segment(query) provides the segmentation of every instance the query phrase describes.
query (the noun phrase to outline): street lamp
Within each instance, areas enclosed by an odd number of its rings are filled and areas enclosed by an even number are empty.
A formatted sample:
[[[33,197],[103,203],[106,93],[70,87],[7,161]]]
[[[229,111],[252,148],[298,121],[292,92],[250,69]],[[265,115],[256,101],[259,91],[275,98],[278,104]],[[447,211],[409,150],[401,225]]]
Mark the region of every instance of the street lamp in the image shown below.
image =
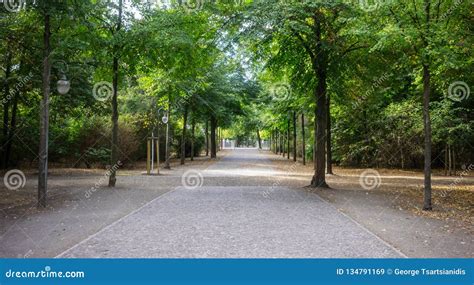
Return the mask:
[[[50,78],[48,75],[43,82],[44,91],[41,107],[40,139],[39,162],[38,187],[38,207],[46,207],[48,171],[48,153],[49,131],[49,106]],[[60,80],[57,81],[57,90],[59,94],[64,95],[68,93],[70,89],[70,82],[62,70]],[[48,73],[50,72],[51,68],[49,61],[49,54],[44,61],[44,70]],[[49,32],[49,15],[46,19],[45,34]],[[49,39],[48,37],[46,48],[48,54],[50,53],[49,46]]]
[[[170,169],[169,162],[169,110],[167,110],[164,114],[161,120],[164,125],[165,123],[166,127],[166,135],[165,140],[166,138],[165,145],[165,169]],[[160,117],[160,111],[164,109],[162,108],[161,107],[158,111],[158,117]]]
[[[155,135],[154,128],[152,133],[152,137],[148,139],[147,146],[147,174],[151,174],[154,170],[155,148],[156,143],[157,173],[158,175],[160,168],[159,153],[159,134],[156,138]],[[168,123],[169,119],[168,112],[165,112],[161,118],[161,122],[167,126],[166,139],[168,143],[168,134],[169,127]],[[167,142],[165,151],[166,161],[168,161],[168,144]],[[164,107],[160,107],[157,112],[157,117],[160,118],[160,114]],[[158,123],[160,122],[158,119]],[[159,133],[159,127],[158,130]]]
[[[57,85],[57,91],[60,93],[58,94],[64,95],[68,93],[70,89],[70,81],[68,81],[65,74],[62,74],[60,80],[58,80]]]
[[[168,117],[168,113],[164,113],[166,114],[162,117],[162,120],[163,124],[168,124],[169,118]]]

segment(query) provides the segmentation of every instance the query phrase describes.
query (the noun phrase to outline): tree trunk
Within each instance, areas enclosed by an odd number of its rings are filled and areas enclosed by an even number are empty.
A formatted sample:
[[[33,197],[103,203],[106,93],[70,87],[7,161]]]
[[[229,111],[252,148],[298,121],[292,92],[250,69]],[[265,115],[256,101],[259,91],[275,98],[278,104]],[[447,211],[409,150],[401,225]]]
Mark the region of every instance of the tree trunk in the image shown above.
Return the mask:
[[[12,131],[9,131],[9,112],[10,100],[9,95],[10,91],[10,87],[9,83],[11,71],[11,52],[7,50],[6,61],[5,77],[4,86],[4,98],[3,110],[4,108],[3,117],[3,142],[1,150],[1,167],[4,169],[8,168],[7,161],[7,151],[5,148],[9,141],[9,133]],[[8,44],[7,47],[8,49]]]
[[[286,154],[286,148],[285,150],[286,146],[285,135],[283,131],[281,135],[282,145],[282,157],[284,158]]]
[[[221,151],[223,149],[224,145],[223,135],[222,132],[222,128],[219,128],[219,151]]]
[[[220,129],[218,126],[216,129],[216,152],[219,152],[221,147],[221,145],[220,140],[221,142],[220,135]]]
[[[8,169],[10,165],[10,161],[11,153],[14,137],[16,130],[17,113],[18,107],[18,99],[19,95],[16,91],[13,98],[13,103],[11,121],[11,125],[9,130],[7,146],[6,145],[5,161],[5,165]]]
[[[449,176],[452,176],[452,158],[451,145],[449,145],[448,148],[448,162]]]
[[[192,122],[191,137],[191,161],[194,161],[194,154],[195,148],[194,150],[195,144],[195,122],[193,118]]]
[[[333,175],[332,162],[332,138],[331,125],[330,106],[330,97],[331,96],[327,95],[327,140],[326,144],[327,150],[327,166],[326,173],[332,175]]]
[[[453,172],[455,177],[457,175],[456,166],[456,159],[455,152],[455,148],[453,148],[452,151],[453,167]]]
[[[445,163],[444,168],[444,175],[447,176],[448,174],[448,144],[446,144],[445,147],[445,154],[444,165]]]
[[[261,139],[260,132],[259,128],[257,126],[257,132],[258,146],[261,151],[262,148],[262,143]]]
[[[293,112],[293,161],[296,162],[297,160],[297,116],[296,112]]]
[[[206,157],[210,156],[209,155],[209,120],[206,119],[205,132],[205,136],[206,152]]]
[[[51,71],[50,55],[51,51],[50,42],[51,32],[49,11],[45,11],[44,23],[43,50],[43,63],[42,86],[42,90],[43,96],[41,104],[40,129],[40,138],[39,161],[38,190],[38,207],[46,207],[47,201],[47,189],[48,167],[48,151],[49,129],[49,103]]]
[[[276,155],[278,151],[278,140],[277,133],[275,130],[273,133],[273,148],[274,148],[273,150]]]
[[[313,139],[314,139],[312,155],[313,159],[313,168],[315,172],[317,168],[317,165],[316,160],[317,162],[316,155],[316,151],[317,133],[317,117],[315,116],[313,126]],[[316,114],[316,109],[315,109],[314,113],[315,111],[315,115]]]
[[[317,77],[317,86],[315,91],[316,103],[315,117],[316,123],[315,157],[316,161],[315,163],[316,167],[315,173],[311,182],[311,187],[319,187],[328,188],[325,178],[326,157],[325,152],[326,141],[327,117],[327,101],[326,97],[327,85],[327,67],[325,51],[323,49],[321,41],[321,31],[320,14],[314,16],[315,24],[315,31],[316,48],[318,56],[313,63],[314,70]]]
[[[111,164],[109,180],[109,187],[115,187],[116,183],[116,169],[115,165],[117,165],[119,160],[118,155],[119,150],[118,145],[119,144],[118,139],[119,126],[118,122],[119,118],[118,109],[118,92],[119,70],[119,64],[118,49],[117,45],[114,46],[113,71],[113,85],[112,108],[112,137],[111,160]],[[122,20],[123,0],[119,0],[118,13],[118,19],[116,31],[117,33],[120,32],[122,25]]]
[[[181,147],[180,164],[183,165],[185,164],[186,148],[186,134],[187,122],[188,112],[188,108],[187,104],[184,108],[183,121],[183,125],[181,141]]]
[[[400,151],[401,168],[404,169],[405,169],[405,157],[403,145],[402,145],[400,137],[398,137],[398,143]]]
[[[274,153],[277,154],[278,150],[278,140],[277,133],[275,130],[273,133],[273,141]]]
[[[217,149],[216,140],[216,136],[217,120],[213,114],[211,117],[211,158],[217,158]]]
[[[279,131],[275,131],[275,154],[279,154],[280,152],[280,138],[278,132]]]
[[[432,210],[431,187],[431,151],[432,143],[431,139],[432,133],[431,129],[430,108],[429,110],[431,87],[431,76],[429,66],[425,64],[423,67],[423,83],[424,87],[423,104],[423,110],[424,132],[425,139],[424,140],[424,177],[424,205],[423,209],[427,211]]]
[[[325,88],[326,90],[325,81],[325,73],[319,75],[318,86],[316,92],[316,100],[317,102],[315,118],[316,122],[316,131],[315,154],[315,173],[311,182],[311,186],[316,187],[320,187],[327,188],[328,186],[325,179],[326,155],[325,153],[326,139],[326,130],[327,126],[326,121],[326,107]]]
[[[302,153],[303,165],[306,165],[306,157],[305,140],[305,119],[304,114],[303,112],[301,116],[302,122]]]
[[[283,143],[284,143],[283,139],[283,135],[279,130],[279,155],[282,155],[284,150],[283,147]]]
[[[269,143],[270,147],[270,151],[273,152],[274,148],[273,149],[274,135],[273,131],[271,131],[270,138],[270,145]]]
[[[290,118],[288,118],[287,125],[287,159],[290,159],[290,142],[291,138],[290,123]]]

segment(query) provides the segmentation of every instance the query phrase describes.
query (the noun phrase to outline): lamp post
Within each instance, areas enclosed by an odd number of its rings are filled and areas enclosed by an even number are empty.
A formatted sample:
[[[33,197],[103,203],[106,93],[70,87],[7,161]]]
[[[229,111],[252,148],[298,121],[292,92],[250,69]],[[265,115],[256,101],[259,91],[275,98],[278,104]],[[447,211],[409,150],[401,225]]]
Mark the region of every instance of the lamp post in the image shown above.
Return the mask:
[[[168,163],[168,141],[169,127],[169,123],[168,125],[169,120],[168,111],[166,111],[161,119],[161,122],[166,125],[166,132],[165,155],[165,161],[167,162],[165,165],[165,167],[169,166]],[[158,119],[160,116],[160,111],[163,109],[161,108],[158,112]],[[159,164],[159,159],[158,162]],[[157,155],[159,155],[158,153]]]
[[[68,93],[70,89],[70,81],[68,81],[65,74],[62,74],[60,80],[58,80],[57,85],[57,90],[59,94],[64,95]]]
[[[155,150],[155,143],[156,145],[156,154],[157,170],[157,174],[161,173],[160,172],[159,149],[159,140],[160,134],[156,138],[155,135],[155,127],[152,133],[152,137],[148,139],[147,144],[147,174],[149,175],[153,172],[154,168]],[[166,124],[168,127],[168,113],[165,112],[165,113],[161,119],[161,123]],[[160,108],[157,112],[158,118],[160,118],[160,113],[163,109],[164,108]],[[166,139],[168,139],[168,131],[167,134]],[[160,120],[158,120],[158,124],[160,124]]]
[[[166,135],[165,152],[165,164],[164,168],[167,169],[171,169],[169,161],[170,152],[169,147],[169,117],[170,113],[169,109],[169,105],[168,104],[168,109],[165,114],[165,115],[162,119],[165,124],[166,124]],[[165,122],[166,120],[166,123]]]
[[[51,67],[49,61],[49,16],[47,22],[45,33],[47,39],[46,43],[48,57],[44,60],[45,69],[44,73],[45,77],[43,80],[44,81],[43,92],[43,100],[41,106],[41,122],[40,143],[39,166],[38,191],[38,207],[46,207],[48,171],[48,148],[49,126],[49,85]],[[68,93],[70,89],[70,82],[62,70],[61,72],[61,76],[57,83],[57,90],[60,95],[64,95]]]
[[[157,148],[157,172],[159,175],[160,168],[159,151],[159,138],[160,136],[158,134],[157,139],[157,144],[156,142]],[[166,125],[168,129],[168,115],[166,111],[165,113],[161,119],[161,122]],[[159,119],[160,115],[160,111],[164,109],[162,108],[160,108],[157,113]],[[166,141],[168,138],[168,131],[166,134]],[[165,157],[167,156],[167,152],[165,150]]]

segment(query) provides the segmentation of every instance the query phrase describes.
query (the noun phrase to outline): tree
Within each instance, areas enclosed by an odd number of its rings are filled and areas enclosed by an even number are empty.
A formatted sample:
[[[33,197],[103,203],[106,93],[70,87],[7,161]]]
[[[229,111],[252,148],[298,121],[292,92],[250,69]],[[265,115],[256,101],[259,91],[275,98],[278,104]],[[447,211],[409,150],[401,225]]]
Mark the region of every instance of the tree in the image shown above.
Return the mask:
[[[43,96],[41,104],[41,110],[40,137],[39,160],[38,189],[38,203],[39,207],[46,207],[47,191],[48,163],[49,125],[49,103],[51,71],[50,55],[51,51],[50,39],[51,35],[51,25],[50,21],[51,19],[50,10],[45,1],[42,8],[44,19],[43,48],[43,62],[42,85],[42,92]]]
[[[328,101],[327,96],[329,76],[333,75],[331,67],[336,65],[344,56],[353,51],[366,47],[358,39],[346,32],[349,27],[348,21],[354,14],[352,7],[343,3],[325,2],[307,2],[291,1],[284,4],[276,0],[263,3],[256,3],[250,10],[249,15],[244,18],[246,34],[258,39],[258,45],[254,47],[258,56],[264,56],[269,60],[268,66],[290,66],[295,73],[294,78],[305,78],[306,74],[311,74],[314,88],[315,113],[315,173],[311,182],[312,187],[328,187],[325,177],[326,162],[327,122]],[[279,48],[276,52],[270,47],[275,45]]]
[[[119,138],[118,140],[119,132],[119,123],[118,100],[119,78],[119,55],[121,47],[119,42],[116,40],[113,47],[113,78],[112,111],[112,136],[111,159],[111,166],[117,165],[119,160],[118,156],[119,148]],[[121,31],[122,27],[123,7],[123,0],[118,0],[118,6],[117,10],[118,14],[117,21],[115,27],[110,30],[113,36],[119,35]],[[109,187],[115,187],[116,183],[116,168],[112,166],[110,170],[109,183]]]
[[[430,111],[430,103],[433,90],[433,80],[432,75],[434,67],[439,64],[433,56],[439,52],[445,52],[445,48],[449,48],[450,44],[445,40],[446,32],[455,21],[450,21],[450,17],[445,16],[451,12],[451,8],[455,4],[451,1],[439,1],[435,4],[430,0],[418,1],[403,1],[395,5],[391,5],[386,8],[390,12],[392,23],[388,23],[392,29],[390,29],[392,35],[396,37],[399,42],[411,56],[411,58],[421,69],[422,84],[424,141],[424,204],[423,209],[428,211],[432,209],[432,189],[431,185],[432,159],[432,129]],[[380,43],[380,45],[385,45],[385,43]]]

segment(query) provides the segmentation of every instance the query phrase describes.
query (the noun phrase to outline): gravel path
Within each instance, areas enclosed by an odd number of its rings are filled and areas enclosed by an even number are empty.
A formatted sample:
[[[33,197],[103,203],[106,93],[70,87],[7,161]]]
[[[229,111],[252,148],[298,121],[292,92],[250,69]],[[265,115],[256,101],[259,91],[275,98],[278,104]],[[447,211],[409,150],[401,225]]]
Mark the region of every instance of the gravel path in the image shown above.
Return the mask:
[[[63,253],[58,257],[153,258],[322,258],[330,257],[377,258],[403,257],[401,253],[337,210],[318,196],[301,189],[284,187],[280,177],[291,174],[291,168],[285,173],[274,171],[267,154],[253,150],[234,150],[216,163],[206,169],[195,172],[191,171],[183,182],[188,187],[179,187],[157,198],[136,211],[119,220]],[[219,186],[215,186],[215,181],[219,181]],[[199,186],[193,189],[189,186]]]

